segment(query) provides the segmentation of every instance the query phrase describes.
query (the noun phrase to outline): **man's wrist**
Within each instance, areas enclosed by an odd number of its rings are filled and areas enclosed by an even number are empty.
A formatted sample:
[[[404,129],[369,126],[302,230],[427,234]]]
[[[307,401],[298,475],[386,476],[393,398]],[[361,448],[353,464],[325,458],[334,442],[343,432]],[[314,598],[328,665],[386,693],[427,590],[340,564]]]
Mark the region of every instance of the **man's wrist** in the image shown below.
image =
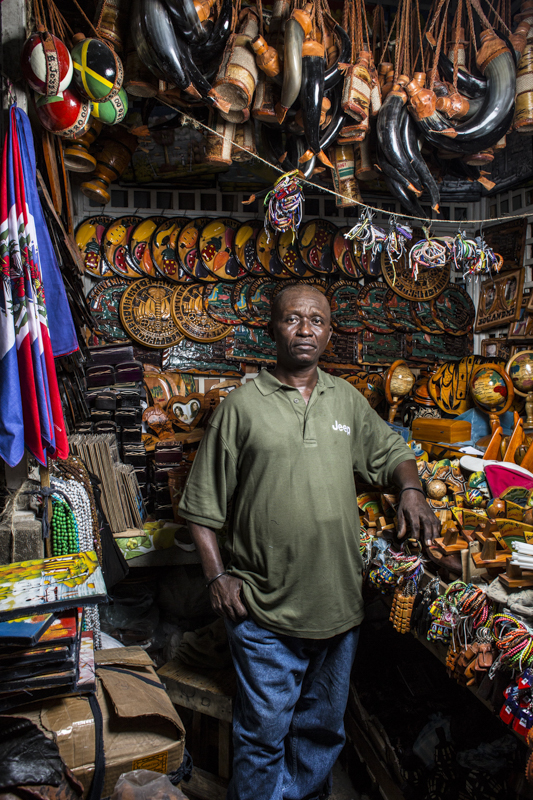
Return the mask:
[[[399,494],[400,501],[404,492],[413,491],[414,491],[421,494],[425,497],[426,496],[424,491],[420,485],[418,486],[405,486],[400,489]]]
[[[224,576],[228,574],[225,570],[223,570],[207,580],[206,584],[206,588],[208,588],[216,581]]]

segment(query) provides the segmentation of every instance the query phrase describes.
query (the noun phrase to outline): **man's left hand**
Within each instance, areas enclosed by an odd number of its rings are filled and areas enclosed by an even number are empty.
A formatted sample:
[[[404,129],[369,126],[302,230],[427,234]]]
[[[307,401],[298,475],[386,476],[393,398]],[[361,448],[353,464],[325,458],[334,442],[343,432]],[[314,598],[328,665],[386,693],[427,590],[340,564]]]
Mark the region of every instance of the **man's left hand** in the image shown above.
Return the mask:
[[[426,546],[430,546],[433,542],[434,538],[439,535],[441,527],[440,522],[432,510],[427,503],[424,495],[418,490],[403,489],[400,503],[397,514],[398,522],[398,538],[401,539],[405,537],[409,525],[412,538],[420,539],[422,534]]]

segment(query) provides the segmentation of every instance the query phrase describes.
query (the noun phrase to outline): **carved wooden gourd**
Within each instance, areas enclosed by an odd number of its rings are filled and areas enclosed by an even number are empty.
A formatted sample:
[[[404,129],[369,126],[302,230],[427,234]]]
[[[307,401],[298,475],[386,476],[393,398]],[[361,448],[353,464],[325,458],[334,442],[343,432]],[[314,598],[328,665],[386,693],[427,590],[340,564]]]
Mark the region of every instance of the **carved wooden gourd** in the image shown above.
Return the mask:
[[[230,111],[238,111],[250,106],[258,80],[258,69],[251,43],[258,35],[258,18],[249,8],[242,12],[240,25],[238,34],[232,34],[228,40],[216,79],[213,87],[224,100],[230,103]]]
[[[92,178],[81,185],[81,190],[87,197],[103,204],[110,202],[109,185],[120,177],[128,165],[137,146],[137,138],[124,129],[116,129],[104,140],[102,149],[98,154],[95,172]]]

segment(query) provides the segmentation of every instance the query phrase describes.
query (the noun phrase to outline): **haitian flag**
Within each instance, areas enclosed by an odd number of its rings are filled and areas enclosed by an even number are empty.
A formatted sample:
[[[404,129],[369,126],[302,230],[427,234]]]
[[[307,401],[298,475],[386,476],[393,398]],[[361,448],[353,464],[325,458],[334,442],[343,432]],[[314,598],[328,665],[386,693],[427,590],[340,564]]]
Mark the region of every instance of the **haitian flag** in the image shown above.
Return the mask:
[[[68,445],[48,325],[38,241],[34,217],[28,203],[27,194],[31,197],[31,181],[35,186],[35,177],[32,172],[28,175],[27,137],[21,144],[19,137],[25,137],[24,129],[29,122],[23,111],[11,105],[10,112],[10,125],[5,139],[0,189],[0,456],[11,466],[15,466],[22,458],[25,446],[41,464],[46,465],[48,455],[65,459],[68,455]]]

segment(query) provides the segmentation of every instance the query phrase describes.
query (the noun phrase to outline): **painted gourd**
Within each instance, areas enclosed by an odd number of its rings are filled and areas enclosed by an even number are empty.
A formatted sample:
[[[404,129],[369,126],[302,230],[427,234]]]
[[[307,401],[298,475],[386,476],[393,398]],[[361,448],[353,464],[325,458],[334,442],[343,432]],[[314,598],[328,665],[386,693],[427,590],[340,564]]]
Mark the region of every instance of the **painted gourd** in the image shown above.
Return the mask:
[[[122,87],[124,73],[121,61],[113,50],[104,41],[93,38],[86,38],[81,34],[76,34],[74,38],[75,44],[71,52],[74,71],[73,76],[75,85],[80,95],[94,101],[103,102],[113,99],[119,92]]]
[[[127,95],[124,89],[120,89],[117,95],[110,100],[101,103],[93,102],[92,115],[107,125],[114,125],[120,123],[124,118],[128,110],[128,100]]]
[[[32,89],[42,95],[49,96],[56,96],[69,87],[73,74],[73,66],[71,57],[67,48],[61,40],[46,31],[32,34],[26,41],[21,54],[21,66],[23,76]]]
[[[43,127],[52,133],[60,135],[65,138],[78,138],[86,132],[91,112],[91,104],[78,98],[71,90],[67,89],[60,95],[49,97],[41,95],[35,95],[35,105],[37,114]]]

